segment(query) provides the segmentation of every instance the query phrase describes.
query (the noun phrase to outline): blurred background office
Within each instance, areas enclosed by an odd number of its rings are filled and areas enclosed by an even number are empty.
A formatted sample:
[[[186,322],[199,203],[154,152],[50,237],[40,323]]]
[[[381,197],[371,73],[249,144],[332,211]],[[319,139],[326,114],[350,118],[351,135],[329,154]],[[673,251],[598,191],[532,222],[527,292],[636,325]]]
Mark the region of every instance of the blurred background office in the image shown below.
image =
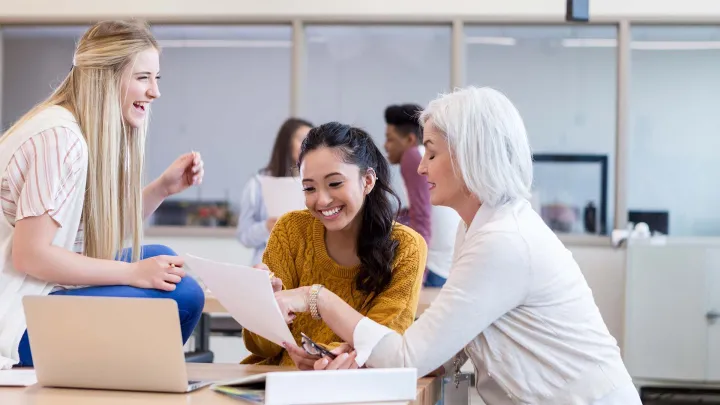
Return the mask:
[[[720,384],[720,289],[720,189],[715,178],[720,166],[720,4],[711,0],[662,3],[649,0],[609,0],[590,2],[590,22],[567,22],[565,0],[467,1],[400,0],[386,3],[318,0],[265,2],[217,0],[200,2],[140,3],[96,2],[88,0],[19,2],[0,0],[0,123],[3,130],[49,92],[70,69],[74,44],[90,21],[105,18],[148,18],[161,45],[162,97],[153,106],[147,148],[147,178],[154,178],[179,154],[194,149],[204,154],[206,177],[204,183],[164,203],[145,231],[149,241],[161,241],[181,251],[239,263],[250,263],[258,252],[238,242],[236,232],[243,188],[268,162],[278,129],[287,117],[301,117],[315,124],[334,120],[366,128],[380,147],[385,141],[384,108],[390,104],[416,103],[422,106],[439,94],[464,85],[491,86],[507,94],[524,117],[535,158],[535,180],[532,204],[578,260],[609,328],[620,344],[630,371],[638,381],[671,381],[675,386]],[[397,166],[392,180],[405,208],[409,204]],[[650,238],[629,238],[634,223],[647,223]],[[217,349],[216,361],[234,362],[244,354]],[[224,341],[219,337],[210,344],[220,349]]]

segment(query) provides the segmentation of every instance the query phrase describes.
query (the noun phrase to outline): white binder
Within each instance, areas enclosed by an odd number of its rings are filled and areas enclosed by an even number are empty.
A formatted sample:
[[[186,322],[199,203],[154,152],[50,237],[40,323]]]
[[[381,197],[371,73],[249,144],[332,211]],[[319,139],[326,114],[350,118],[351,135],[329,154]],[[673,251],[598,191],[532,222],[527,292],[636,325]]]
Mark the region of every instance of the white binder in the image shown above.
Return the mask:
[[[413,368],[394,368],[382,369],[372,369],[312,371],[269,372],[215,383],[210,389],[221,387],[264,387],[264,405],[297,405],[384,402],[415,401],[417,394],[417,370]]]

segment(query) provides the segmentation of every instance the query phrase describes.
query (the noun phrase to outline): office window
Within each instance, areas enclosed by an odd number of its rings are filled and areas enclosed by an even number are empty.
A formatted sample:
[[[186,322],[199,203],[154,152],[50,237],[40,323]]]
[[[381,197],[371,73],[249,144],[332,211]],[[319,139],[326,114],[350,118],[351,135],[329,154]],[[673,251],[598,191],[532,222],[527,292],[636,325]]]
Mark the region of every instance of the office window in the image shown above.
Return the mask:
[[[632,28],[631,57],[630,130],[628,165],[628,208],[634,216],[649,223],[652,228],[666,226],[668,233],[675,236],[720,236],[720,213],[717,207],[720,200],[720,189],[716,180],[720,167],[720,116],[718,112],[720,104],[720,28],[708,26],[670,27],[638,26]]]
[[[411,102],[424,106],[440,93],[448,91],[450,86],[451,30],[449,26],[307,26],[306,31],[307,55],[307,78],[304,96],[303,110],[314,123],[337,121],[362,127],[369,132],[382,151],[385,138],[384,110],[389,104]],[[400,195],[403,205],[408,205],[398,167],[393,167],[393,185]]]
[[[617,57],[616,44],[617,28],[613,26],[470,26],[466,28],[466,82],[471,85],[492,87],[506,94],[518,108],[524,120],[533,152],[544,157],[535,163],[535,172],[533,204],[555,231],[567,233],[599,233],[611,229],[613,222],[614,144],[616,129],[616,70]],[[607,198],[603,201],[601,196],[603,172],[601,161],[607,158]],[[594,211],[596,220],[586,226],[585,213]],[[603,204],[606,211],[606,222],[600,224],[600,214]]]
[[[162,96],[153,103],[146,152],[146,173],[149,180],[159,176],[172,161],[181,154],[193,150],[201,152],[204,156],[206,176],[202,185],[172,197],[181,200],[227,200],[236,204],[246,180],[268,162],[277,130],[290,111],[291,26],[250,26],[154,25],[153,31],[162,48],[160,89]],[[2,125],[6,128],[35,104],[45,98],[70,70],[75,44],[88,27],[82,26],[2,27],[4,46]]]
[[[4,131],[36,104],[48,97],[70,71],[76,42],[88,27],[82,26],[20,26],[14,27],[2,26],[0,30],[3,42],[2,75],[2,124],[0,130]]]
[[[163,49],[161,57],[162,78],[160,82],[162,97],[154,104],[147,147],[147,171],[149,179],[156,177],[180,154],[193,150],[201,152],[204,158],[206,175],[203,184],[176,196],[176,199],[238,202],[245,182],[268,162],[277,131],[290,112],[291,26],[155,26],[154,31]]]

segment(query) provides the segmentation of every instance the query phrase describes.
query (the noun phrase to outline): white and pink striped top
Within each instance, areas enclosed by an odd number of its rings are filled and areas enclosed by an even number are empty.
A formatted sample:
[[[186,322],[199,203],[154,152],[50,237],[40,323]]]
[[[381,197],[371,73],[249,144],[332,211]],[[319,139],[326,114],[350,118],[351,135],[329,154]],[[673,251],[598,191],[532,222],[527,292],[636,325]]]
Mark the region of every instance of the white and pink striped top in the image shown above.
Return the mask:
[[[15,269],[12,257],[12,247],[16,223],[21,219],[48,213],[59,226],[52,240],[52,245],[71,251],[77,251],[77,247],[82,245],[82,237],[78,235],[83,210],[88,164],[88,148],[76,119],[71,112],[60,106],[51,106],[40,111],[0,140],[0,203],[4,216],[0,216],[0,370],[10,368],[19,361],[18,344],[26,328],[22,298],[29,295],[46,295],[56,288],[56,284],[35,278]]]
[[[36,134],[26,141],[14,153],[3,175],[0,187],[0,205],[6,218],[11,225],[24,218],[38,216],[48,213],[62,228],[66,223],[66,203],[78,184],[78,176],[84,172],[83,147],[82,136],[65,127],[55,127]],[[81,253],[83,245],[83,236],[80,228],[75,241],[75,251]]]

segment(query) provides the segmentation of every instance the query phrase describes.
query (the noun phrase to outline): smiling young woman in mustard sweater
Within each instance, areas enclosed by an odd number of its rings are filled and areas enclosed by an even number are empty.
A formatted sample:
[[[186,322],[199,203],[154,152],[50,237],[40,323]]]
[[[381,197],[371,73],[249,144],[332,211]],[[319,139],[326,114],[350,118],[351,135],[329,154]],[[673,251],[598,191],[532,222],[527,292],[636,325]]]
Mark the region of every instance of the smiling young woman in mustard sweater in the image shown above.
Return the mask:
[[[273,229],[262,260],[288,290],[302,286],[323,285],[332,290],[359,312],[377,322],[401,333],[411,325],[415,317],[426,259],[427,247],[422,237],[408,227],[395,223],[392,205],[389,197],[394,195],[390,188],[388,163],[367,133],[359,129],[337,123],[330,123],[312,129],[303,144],[300,156],[300,171],[308,210],[292,212],[280,218]],[[242,362],[248,364],[295,365],[301,369],[312,369],[316,357],[294,351],[291,355],[283,348],[245,329],[243,336],[246,347],[252,354]],[[343,341],[320,320],[309,314],[299,314],[289,326],[298,345],[301,332],[330,350],[339,346]]]

